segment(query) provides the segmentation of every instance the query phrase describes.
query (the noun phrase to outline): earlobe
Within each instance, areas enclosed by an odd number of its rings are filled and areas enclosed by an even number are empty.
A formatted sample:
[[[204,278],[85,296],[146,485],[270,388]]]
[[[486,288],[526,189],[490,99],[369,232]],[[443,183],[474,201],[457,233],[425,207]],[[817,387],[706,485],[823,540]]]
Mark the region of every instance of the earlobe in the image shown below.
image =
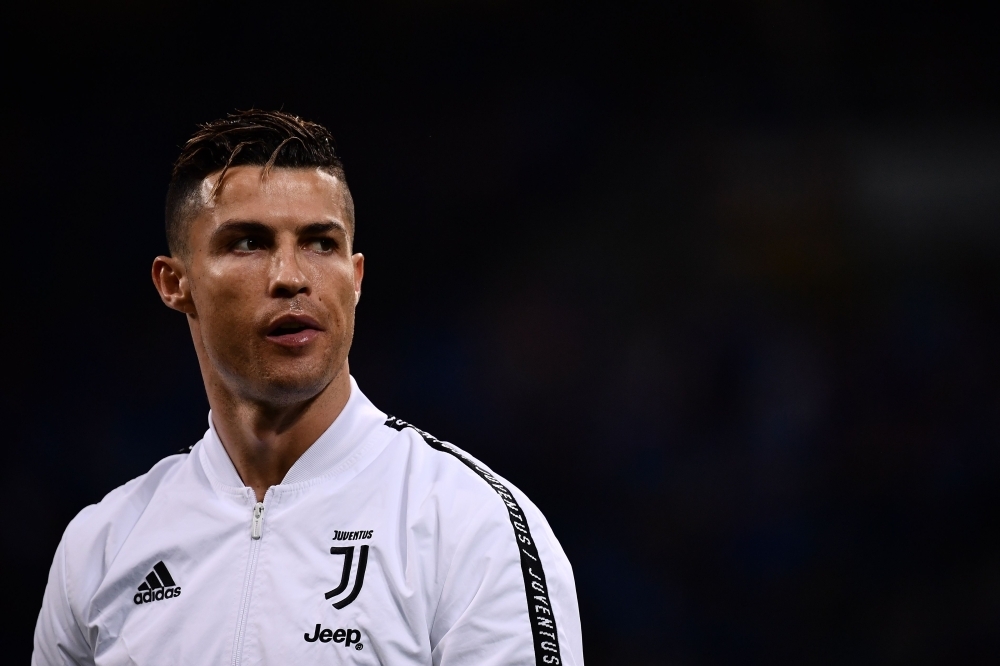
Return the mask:
[[[187,276],[183,264],[177,259],[173,257],[157,256],[152,265],[152,280],[164,304],[171,308],[187,314],[194,314],[193,304],[191,300]]]

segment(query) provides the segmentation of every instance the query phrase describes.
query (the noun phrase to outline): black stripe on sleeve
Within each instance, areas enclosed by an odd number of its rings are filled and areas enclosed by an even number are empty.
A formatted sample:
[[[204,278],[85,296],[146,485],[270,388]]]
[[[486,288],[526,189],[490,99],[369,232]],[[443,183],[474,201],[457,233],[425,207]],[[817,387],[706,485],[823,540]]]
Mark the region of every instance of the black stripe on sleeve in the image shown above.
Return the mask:
[[[390,416],[384,425],[400,431],[408,427],[415,431],[434,449],[452,455],[480,476],[500,497],[507,509],[519,550],[529,618],[533,636],[536,666],[561,664],[561,660],[554,614],[540,557],[531,534],[526,517],[513,495],[505,485],[490,472],[465,455],[461,450],[448,443],[443,442],[410,424]]]

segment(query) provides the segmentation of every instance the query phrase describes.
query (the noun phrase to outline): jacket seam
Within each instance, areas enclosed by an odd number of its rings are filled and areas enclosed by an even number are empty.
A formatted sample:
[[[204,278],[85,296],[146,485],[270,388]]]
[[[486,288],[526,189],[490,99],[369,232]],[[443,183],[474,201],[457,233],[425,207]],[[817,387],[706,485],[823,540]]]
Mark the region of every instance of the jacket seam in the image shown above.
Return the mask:
[[[62,578],[64,582],[62,586],[62,593],[67,605],[74,620],[74,625],[76,630],[92,654],[94,647],[90,642],[87,632],[83,631],[79,617],[75,608],[71,601],[69,592],[70,580],[66,566],[66,557],[65,540],[61,548],[61,560]]]
[[[127,533],[121,540],[116,550],[112,556],[108,561],[103,573],[105,577],[114,564],[132,533],[144,515],[148,510],[154,496],[166,479],[167,474],[176,473],[177,467],[175,466],[160,478],[148,501],[144,502],[142,508],[129,528]]]

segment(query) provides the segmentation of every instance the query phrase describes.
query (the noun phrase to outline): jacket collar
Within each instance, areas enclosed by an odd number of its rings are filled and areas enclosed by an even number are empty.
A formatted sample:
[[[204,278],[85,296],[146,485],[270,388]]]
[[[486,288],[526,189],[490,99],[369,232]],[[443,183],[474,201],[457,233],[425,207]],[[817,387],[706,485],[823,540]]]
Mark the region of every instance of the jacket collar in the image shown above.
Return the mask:
[[[355,452],[374,428],[385,423],[386,414],[377,409],[358,388],[352,375],[350,379],[351,391],[350,396],[343,410],[323,434],[303,453],[286,474],[280,485],[285,486],[311,480],[337,471],[348,466]],[[241,488],[245,486],[220,440],[209,411],[209,428],[201,442],[206,465],[218,480],[225,486]]]

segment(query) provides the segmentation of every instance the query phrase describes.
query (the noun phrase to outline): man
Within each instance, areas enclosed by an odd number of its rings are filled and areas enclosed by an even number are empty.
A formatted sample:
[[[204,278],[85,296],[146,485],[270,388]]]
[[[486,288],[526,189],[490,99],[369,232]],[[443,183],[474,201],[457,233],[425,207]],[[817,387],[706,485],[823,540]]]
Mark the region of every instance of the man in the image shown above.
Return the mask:
[[[208,433],[185,453],[171,456],[83,511],[70,523],[56,552],[35,633],[33,664],[438,664],[442,665],[583,664],[574,579],[567,559],[539,510],[517,489],[464,452],[376,409],[349,375],[348,357],[364,269],[364,256],[353,253],[354,207],[330,134],[323,127],[280,112],[247,111],[203,126],[181,150],[167,195],[166,228],[170,254],[153,261],[153,281],[164,303],[187,316],[211,408]]]

